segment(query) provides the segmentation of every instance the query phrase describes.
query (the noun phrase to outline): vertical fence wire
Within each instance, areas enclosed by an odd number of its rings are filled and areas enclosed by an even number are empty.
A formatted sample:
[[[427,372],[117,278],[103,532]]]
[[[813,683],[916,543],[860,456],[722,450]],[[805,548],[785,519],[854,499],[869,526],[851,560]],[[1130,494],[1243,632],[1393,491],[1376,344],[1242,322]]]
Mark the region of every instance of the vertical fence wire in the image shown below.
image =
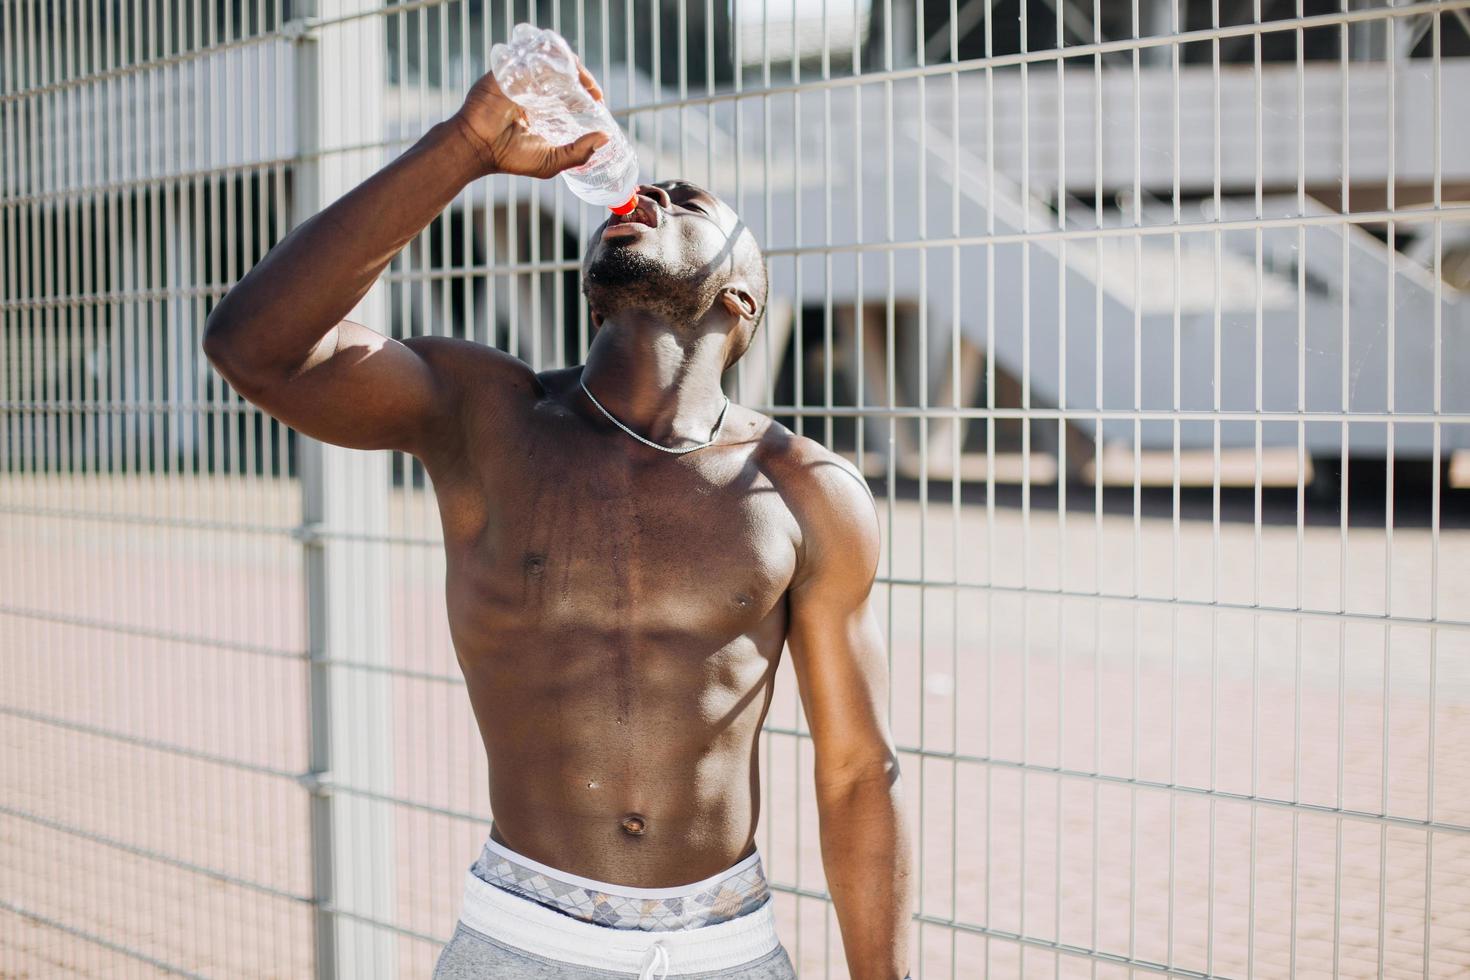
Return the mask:
[[[280,0],[124,6],[79,2],[0,7],[0,749],[0,960],[36,974],[303,975],[322,965],[322,932],[375,937],[396,951],[372,971],[426,976],[457,912],[457,884],[489,818],[485,765],[446,627],[438,514],[422,464],[397,454],[381,472],[388,659],[320,648],[306,594],[312,555],[367,529],[302,512],[301,437],[224,385],[198,349],[204,318],[221,295],[290,230],[314,167],[383,165],[454,108],[517,20],[557,26],[595,67],[651,178],[700,178],[739,210],[767,250],[773,301],[750,353],[730,373],[732,395],[850,458],[880,496],[885,551],[874,593],[891,665],[890,705],[916,837],[914,976],[1346,974],[1458,975],[1470,947],[1469,606],[1454,586],[1469,574],[1470,284],[1455,269],[1470,248],[1470,148],[1446,95],[1470,83],[1470,3],[1076,2],[770,0],[732,5],[619,0],[335,6],[303,18]],[[460,336],[501,347],[543,370],[580,360],[591,338],[575,280],[594,213],[557,184],[494,176],[466,189],[389,266],[377,328],[395,336]],[[786,667],[761,745],[762,846],[778,897],[780,929],[803,977],[848,974],[820,866],[809,732]],[[313,755],[310,670],[386,704],[391,781]],[[392,828],[394,873],[386,903],[367,879],[322,879],[309,811],[330,800]],[[365,85],[382,86],[383,139],[303,148],[290,128],[303,105],[342,105]],[[304,46],[376,44],[383,77],[298,76]],[[84,861],[103,886],[79,891],[54,871]],[[375,837],[333,841],[347,855]]]

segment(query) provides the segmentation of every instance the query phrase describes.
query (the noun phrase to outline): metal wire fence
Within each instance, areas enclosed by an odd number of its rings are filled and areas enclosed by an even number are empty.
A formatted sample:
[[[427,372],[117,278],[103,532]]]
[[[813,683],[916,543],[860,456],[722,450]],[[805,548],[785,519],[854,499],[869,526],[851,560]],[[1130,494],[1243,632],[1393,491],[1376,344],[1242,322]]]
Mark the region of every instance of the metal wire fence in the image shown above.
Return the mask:
[[[752,348],[726,379],[732,396],[849,455],[870,478],[883,510],[885,547],[874,599],[887,633],[893,718],[919,850],[914,976],[1464,976],[1470,969],[1470,158],[1462,95],[1470,81],[1470,0],[1392,4],[1210,0],[822,0],[317,3],[7,1],[0,11],[0,976],[426,976],[458,913],[459,884],[488,827],[487,769],[446,628],[439,515],[422,466],[401,454],[350,452],[301,438],[233,393],[200,355],[200,330],[213,303],[294,225],[383,165],[452,111],[517,20],[557,27],[582,53],[638,147],[646,178],[688,177],[724,195],[766,245],[773,303]],[[580,361],[590,333],[576,281],[582,244],[601,218],[555,184],[500,176],[475,182],[402,251],[352,317],[398,337],[446,333],[500,346],[542,369]],[[847,975],[817,846],[811,743],[785,664],[760,746],[763,849],[785,941],[803,977]]]

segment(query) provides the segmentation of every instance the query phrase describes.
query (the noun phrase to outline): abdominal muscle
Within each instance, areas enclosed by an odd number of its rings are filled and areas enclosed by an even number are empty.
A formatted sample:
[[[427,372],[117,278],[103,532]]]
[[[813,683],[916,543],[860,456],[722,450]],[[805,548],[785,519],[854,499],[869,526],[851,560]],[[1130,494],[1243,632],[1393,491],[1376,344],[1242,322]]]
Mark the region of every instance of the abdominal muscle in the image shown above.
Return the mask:
[[[716,670],[727,682],[742,677],[746,683],[726,684],[711,681],[708,661],[680,667],[675,659],[651,655],[634,683],[631,704],[612,687],[572,669],[555,675],[579,679],[569,684],[522,671],[465,671],[489,762],[493,837],[505,846],[550,867],[608,883],[647,888],[674,887],[714,876],[752,853],[759,801],[756,742],[769,699],[773,670],[754,650],[747,650],[737,671]]]

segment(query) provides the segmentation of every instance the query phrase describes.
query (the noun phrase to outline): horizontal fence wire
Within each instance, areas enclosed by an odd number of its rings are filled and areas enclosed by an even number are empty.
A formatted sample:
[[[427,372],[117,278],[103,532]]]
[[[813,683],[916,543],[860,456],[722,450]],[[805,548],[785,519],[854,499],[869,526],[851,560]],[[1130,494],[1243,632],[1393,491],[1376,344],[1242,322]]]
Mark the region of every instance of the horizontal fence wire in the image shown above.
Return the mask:
[[[250,0],[223,5],[7,5],[0,20],[0,652],[1,808],[0,958],[41,975],[427,975],[454,925],[461,879],[488,826],[488,771],[446,623],[444,544],[428,472],[411,456],[326,458],[371,507],[306,487],[302,437],[224,385],[198,346],[208,311],[291,226],[418,141],[484,70],[489,46],[523,18],[562,30],[601,80],[650,177],[708,182],[756,230],[771,270],[771,303],[752,349],[726,377],[731,396],[847,456],[875,490],[885,545],[874,588],[892,679],[889,705],[917,853],[913,975],[1461,975],[1469,963],[1470,607],[1458,586],[1470,572],[1470,297],[1466,147],[1453,111],[1470,45],[1470,0],[1405,3],[910,2],[421,1],[391,5]],[[552,184],[494,176],[468,188],[396,257],[363,307],[386,335],[464,337],[505,349],[540,370],[581,362],[593,333],[576,283],[597,214]],[[784,661],[759,746],[762,850],[784,940],[802,976],[846,976],[846,960],[817,841],[813,739]],[[317,753],[322,696],[381,720],[355,752]],[[334,587],[370,606],[363,650],[314,641]],[[296,117],[309,101],[373,123],[336,129]],[[54,870],[80,862],[103,884],[85,896]],[[321,830],[338,833],[335,878],[322,882]],[[377,853],[389,875],[345,873],[353,857]],[[301,57],[327,68],[312,89]]]

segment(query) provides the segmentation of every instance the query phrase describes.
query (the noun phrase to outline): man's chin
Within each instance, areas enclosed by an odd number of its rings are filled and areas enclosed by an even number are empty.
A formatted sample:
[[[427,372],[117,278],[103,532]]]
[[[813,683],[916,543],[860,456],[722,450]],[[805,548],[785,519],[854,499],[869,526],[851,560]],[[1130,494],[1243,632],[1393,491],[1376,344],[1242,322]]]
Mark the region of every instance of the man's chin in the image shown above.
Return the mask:
[[[652,234],[622,236],[595,244],[589,256],[584,278],[588,296],[595,306],[607,313],[635,308],[656,312],[671,320],[695,320],[701,313],[702,296],[699,283],[691,281],[668,267],[659,239]]]
[[[666,270],[656,256],[656,251],[634,236],[627,235],[601,241],[586,271],[589,284],[606,288],[618,288],[634,284],[645,285],[666,278]]]

